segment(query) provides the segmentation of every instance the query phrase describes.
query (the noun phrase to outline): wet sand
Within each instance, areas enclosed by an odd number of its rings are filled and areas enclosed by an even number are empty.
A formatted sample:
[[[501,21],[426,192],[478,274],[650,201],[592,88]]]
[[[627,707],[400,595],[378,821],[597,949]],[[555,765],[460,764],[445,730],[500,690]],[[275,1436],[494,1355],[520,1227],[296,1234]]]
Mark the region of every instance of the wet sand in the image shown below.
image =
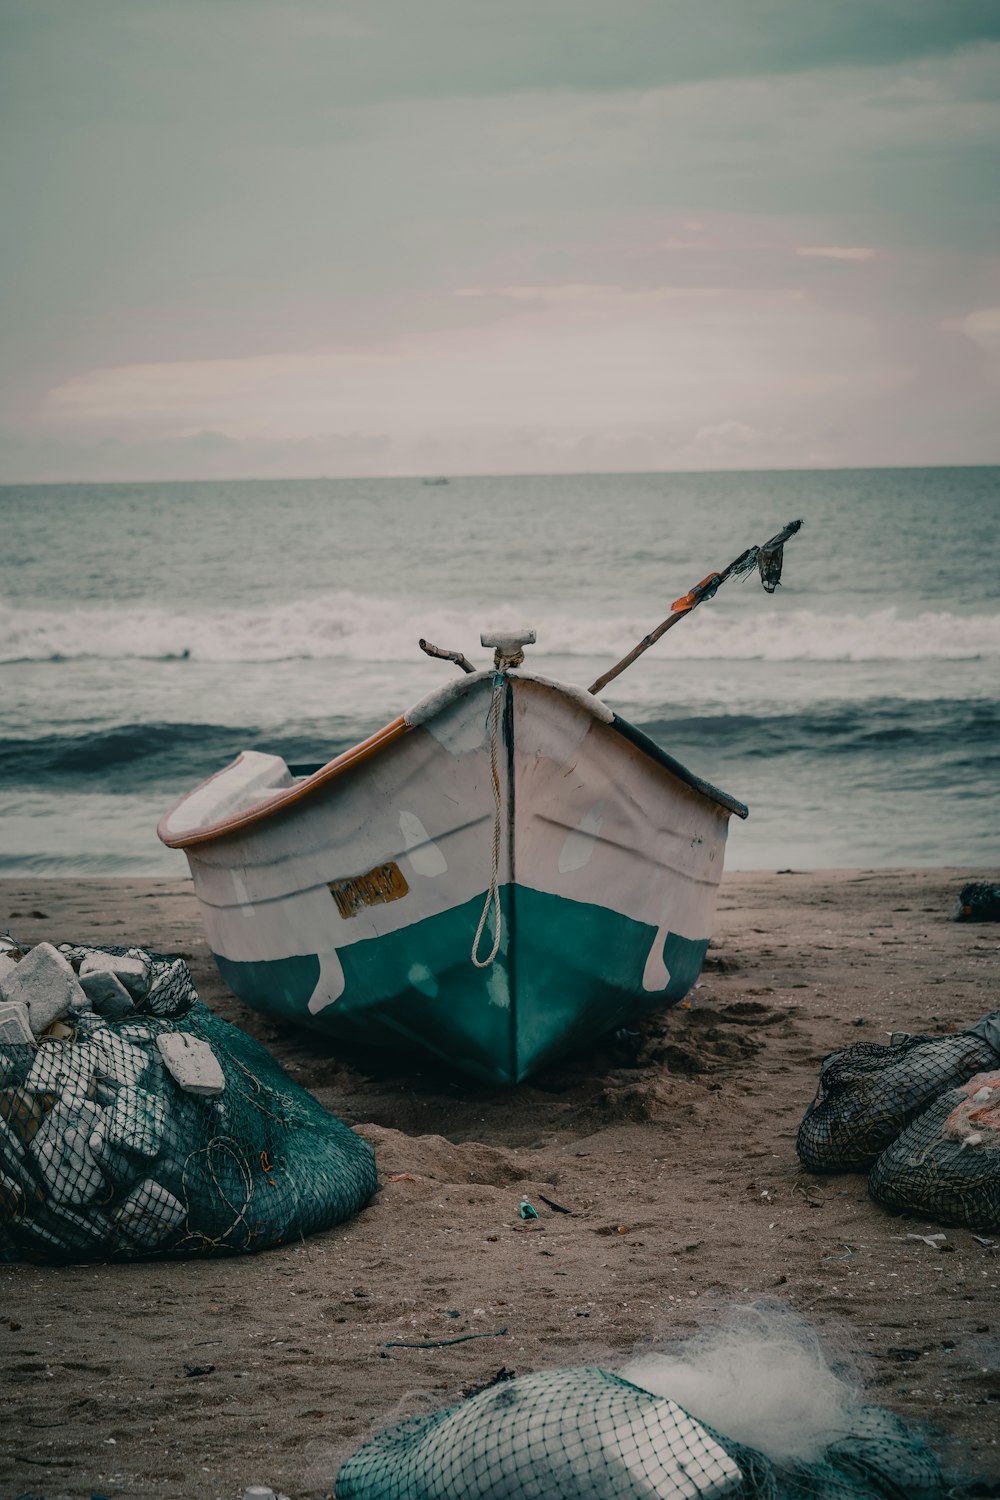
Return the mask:
[[[960,884],[990,871],[901,871],[737,874],[724,878],[715,940],[692,1004],[648,1019],[635,1034],[606,1041],[512,1090],[485,1089],[395,1061],[341,1053],[305,1034],[254,1015],[226,992],[203,943],[195,900],[187,881],[15,880],[0,881],[0,925],[31,941],[127,942],[187,956],[205,1002],[264,1041],[298,1081],[376,1146],[382,1187],[369,1207],[350,1223],[292,1246],[237,1260],[56,1268],[0,1264],[0,1367],[5,1408],[0,1437],[0,1497],[239,1497],[245,1484],[267,1482],[297,1500],[331,1495],[338,1464],[378,1426],[400,1415],[452,1402],[505,1369],[521,1374],[545,1366],[619,1362],[639,1344],[692,1332],[730,1303],[777,1296],[805,1315],[853,1361],[873,1399],[934,1429],[941,1454],[967,1476],[1000,1481],[1000,1248],[949,1228],[944,1252],[906,1236],[941,1227],[891,1215],[868,1200],[863,1175],[813,1176],[798,1169],[794,1139],[826,1052],[858,1040],[884,1041],[892,1029],[947,1034],[996,1007],[1000,927],[946,921]],[[453,1339],[468,1332],[483,1336],[430,1350],[398,1343]],[[534,1203],[539,1219],[521,1222],[520,1199]]]

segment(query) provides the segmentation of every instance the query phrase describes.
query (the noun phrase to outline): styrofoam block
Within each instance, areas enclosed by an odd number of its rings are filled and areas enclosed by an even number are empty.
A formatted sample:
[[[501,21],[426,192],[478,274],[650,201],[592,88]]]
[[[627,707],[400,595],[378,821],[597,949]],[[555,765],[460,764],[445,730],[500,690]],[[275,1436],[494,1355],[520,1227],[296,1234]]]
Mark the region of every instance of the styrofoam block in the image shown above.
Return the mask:
[[[650,1500],[717,1500],[738,1495],[742,1487],[742,1473],[736,1464],[707,1431],[670,1399],[663,1399],[645,1407],[627,1421],[606,1424],[599,1432],[600,1445],[611,1475],[616,1477],[622,1493]]]
[[[178,959],[158,971],[143,1002],[143,1009],[154,1016],[165,1019],[174,1019],[186,1014],[196,1002],[198,997],[189,968],[183,960]]]
[[[96,1157],[101,1161],[106,1151],[126,1150],[143,1157],[155,1157],[163,1143],[165,1112],[162,1100],[148,1091],[123,1085],[118,1091],[111,1107],[106,1109],[101,1129],[92,1136],[89,1144]]]
[[[133,998],[116,973],[104,970],[85,972],[81,969],[80,984],[95,1011],[108,1019],[117,1020],[123,1019],[135,1010]]]
[[[94,1095],[97,1103],[105,1107],[112,1105],[119,1089],[122,1085],[118,1084],[116,1080],[109,1079],[105,1075],[95,1074]]]
[[[203,1040],[189,1033],[179,1032],[166,1032],[157,1037],[157,1046],[166,1067],[180,1087],[186,1092],[207,1097],[217,1096],[225,1090],[225,1079],[222,1069],[210,1045]]]
[[[37,1055],[25,1079],[25,1088],[36,1093],[57,1093],[63,1096],[81,1097],[89,1093],[93,1080],[96,1058],[92,1044],[74,1044],[57,1041],[43,1042],[39,1046]]]
[[[27,1005],[32,1032],[38,1037],[52,1021],[66,1014],[73,1002],[84,999],[79,982],[67,959],[50,944],[42,942],[30,950],[0,981],[0,999],[22,1002]]]
[[[81,984],[88,976],[100,974],[112,974],[133,997],[141,998],[149,988],[151,963],[147,956],[140,954],[139,950],[134,950],[126,954],[115,955],[97,951],[88,954],[81,962],[79,972]]]
[[[629,1400],[601,1371],[544,1371],[478,1395],[441,1417],[430,1437],[413,1445],[405,1470],[411,1487],[425,1500],[502,1500],[516,1494],[519,1500],[550,1500],[553,1495],[624,1500],[734,1500],[743,1490],[742,1472],[710,1434],[671,1401]],[[348,1460],[340,1474],[349,1489],[355,1462],[369,1484],[396,1474],[406,1442],[397,1447],[392,1429]]]
[[[0,1046],[29,1046],[33,1048],[37,1045],[30,1023],[27,1005],[22,1002],[3,1000],[0,1004]]]
[[[133,1189],[117,1208],[114,1217],[117,1227],[139,1246],[152,1248],[173,1234],[185,1221],[186,1209],[178,1199],[154,1179],[146,1179]]]
[[[31,1144],[31,1150],[39,1173],[44,1180],[49,1201],[55,1205],[78,1206],[90,1202],[100,1194],[105,1186],[104,1175],[88,1144],[89,1136],[100,1126],[104,1113],[100,1107],[84,1100],[57,1104],[49,1112]]]
[[[95,1054],[97,1071],[124,1085],[138,1085],[142,1080],[150,1063],[147,1053],[110,1029],[106,1028],[94,1034],[91,1041]]]
[[[117,1028],[117,1035],[121,1038],[132,1042],[147,1043],[157,1034],[157,1027],[144,1022],[131,1021]]]
[[[143,1173],[149,1170],[149,1160],[140,1160],[134,1155],[120,1149],[113,1149],[100,1130],[91,1134],[88,1143],[106,1178],[114,1196],[131,1189]]]

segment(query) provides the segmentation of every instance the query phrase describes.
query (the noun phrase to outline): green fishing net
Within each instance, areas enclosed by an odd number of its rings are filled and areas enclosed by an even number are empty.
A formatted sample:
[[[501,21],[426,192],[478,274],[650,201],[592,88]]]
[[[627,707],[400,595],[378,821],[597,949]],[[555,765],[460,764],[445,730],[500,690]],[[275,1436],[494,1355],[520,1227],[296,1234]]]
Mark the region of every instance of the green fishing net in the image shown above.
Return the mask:
[[[121,948],[95,949],[63,945],[61,952],[77,970],[87,954],[135,955],[148,962],[148,984],[128,1015],[116,1021],[87,1010],[69,1015],[59,1037],[42,1038],[39,1045],[0,1045],[0,1257],[57,1261],[128,1260],[142,1257],[231,1254],[266,1248],[339,1223],[361,1209],[377,1188],[372,1148],[286,1075],[265,1048],[200,1003],[187,968],[180,960]],[[210,1094],[192,1093],[177,1083],[159,1043],[171,1034],[191,1052],[207,1046],[221,1071],[221,1088]]]
[[[821,1066],[818,1094],[803,1119],[797,1137],[797,1152],[804,1166],[813,1171],[867,1170],[908,1124],[918,1116],[945,1091],[1000,1063],[1000,1011],[986,1016],[966,1031],[943,1037],[912,1035],[890,1045],[857,1044],[829,1055]]]
[[[336,1500],[725,1500],[941,1500],[946,1492],[937,1460],[926,1444],[891,1413],[860,1402],[850,1409],[848,1429],[834,1436],[817,1460],[776,1463],[757,1450],[732,1441],[694,1419],[677,1404],[598,1367],[539,1372],[484,1390],[460,1405],[398,1424],[381,1432],[345,1462],[336,1477]]]

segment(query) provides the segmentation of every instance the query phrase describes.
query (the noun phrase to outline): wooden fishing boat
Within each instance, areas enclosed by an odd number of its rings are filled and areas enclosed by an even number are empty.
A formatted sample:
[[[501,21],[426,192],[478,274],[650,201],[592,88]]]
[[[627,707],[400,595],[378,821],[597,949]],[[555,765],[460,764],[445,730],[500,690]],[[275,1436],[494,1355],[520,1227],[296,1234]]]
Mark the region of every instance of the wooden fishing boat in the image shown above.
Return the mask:
[[[507,665],[524,643],[506,637],[496,669],[465,675],[309,776],[294,779],[281,758],[250,751],[181,800],[159,823],[160,839],[187,854],[212,951],[228,986],[253,1007],[363,1042],[413,1045],[476,1078],[515,1083],[569,1046],[630,1022],[653,1005],[680,1001],[696,981],[711,933],[729,816],[748,812],[740,802],[696,777],[592,694]]]
[[[466,674],[309,775],[295,777],[280,757],[249,751],[179,801],[159,824],[160,839],[187,854],[212,953],[232,990],[254,1008],[363,1043],[412,1047],[476,1078],[514,1084],[569,1047],[632,1022],[645,1010],[681,1000],[696,982],[710,937],[730,815],[748,816],[742,803],[692,774],[595,694],[729,578],[759,567],[765,590],[778,587],[783,544],[802,524],[794,521],[768,543],[748,550],[674,603],[670,617],[587,690],[540,677],[521,665],[534,631],[481,637],[495,652],[493,670],[476,671],[463,655],[419,642],[427,653],[454,661]]]

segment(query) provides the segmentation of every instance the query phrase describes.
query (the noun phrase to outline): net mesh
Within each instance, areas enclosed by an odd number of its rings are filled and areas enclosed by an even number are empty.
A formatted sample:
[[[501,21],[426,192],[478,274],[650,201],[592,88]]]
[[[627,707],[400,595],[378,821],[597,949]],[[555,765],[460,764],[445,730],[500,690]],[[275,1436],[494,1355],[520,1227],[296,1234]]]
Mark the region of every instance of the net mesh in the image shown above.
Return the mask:
[[[802,1164],[814,1172],[866,1170],[897,1136],[943,1092],[1000,1063],[1000,1011],[987,1016],[966,1031],[945,1037],[911,1036],[889,1045],[857,1044],[827,1056],[821,1067],[818,1093],[802,1121],[797,1138],[797,1151]]]
[[[339,1223],[363,1207],[377,1187],[372,1148],[287,1076],[263,1046],[204,1007],[183,961],[119,948],[95,949],[64,945],[61,951],[77,969],[88,954],[138,954],[149,963],[148,991],[126,1020],[114,1021],[87,1011],[69,1016],[66,1036],[30,1045],[0,1045],[0,1256],[50,1260],[128,1260],[142,1257],[228,1254],[265,1248]],[[222,1072],[222,1091],[211,1095],[190,1092],[178,1085],[157,1042],[169,1033],[183,1037],[187,1047],[206,1043]]]
[[[869,1176],[869,1191],[877,1201],[891,1208],[920,1212],[935,1220],[957,1224],[973,1230],[1000,1231],[1000,1071],[979,1074],[961,1087],[947,1091],[879,1156]]]
[[[960,922],[1000,922],[1000,885],[981,882],[972,882],[963,886],[957,898],[949,919]]]
[[[946,1492],[937,1460],[924,1441],[891,1413],[859,1402],[850,1414],[850,1430],[836,1435],[817,1461],[774,1463],[758,1450],[733,1442],[694,1419],[678,1405],[597,1367],[538,1372],[487,1390],[456,1406],[386,1428],[345,1462],[336,1477],[336,1500],[659,1500],[752,1500],[939,1500]]]

